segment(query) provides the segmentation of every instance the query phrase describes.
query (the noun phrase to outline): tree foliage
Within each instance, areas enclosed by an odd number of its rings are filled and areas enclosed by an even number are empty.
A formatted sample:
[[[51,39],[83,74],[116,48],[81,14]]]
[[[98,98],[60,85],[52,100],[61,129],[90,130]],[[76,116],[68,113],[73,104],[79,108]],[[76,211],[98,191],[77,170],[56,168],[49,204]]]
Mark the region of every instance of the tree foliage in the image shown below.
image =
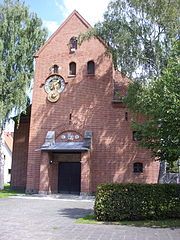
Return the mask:
[[[27,103],[27,90],[29,89],[30,85],[33,75],[33,56],[45,40],[47,34],[45,29],[42,29],[42,23],[35,13],[30,13],[28,8],[21,2],[17,0],[4,0],[3,4],[0,5],[0,189],[3,189],[3,173],[4,171],[3,166],[4,164],[2,150],[2,131],[7,120],[8,120],[9,116],[14,108],[20,112],[26,109]]]
[[[180,41],[177,41],[175,44],[166,69],[163,72],[161,77],[153,79],[150,83],[142,84],[136,82],[130,85],[127,96],[125,101],[132,110],[137,113],[141,113],[147,116],[146,122],[142,124],[134,123],[134,128],[141,133],[141,139],[140,144],[152,150],[155,156],[170,163],[174,162],[180,158]]]
[[[132,79],[139,80],[130,85],[126,102],[129,108],[134,112],[143,114],[147,116],[147,121],[143,124],[134,123],[134,128],[141,133],[142,139],[139,144],[152,150],[155,156],[165,161],[173,162],[179,158],[180,118],[180,82],[178,74],[179,68],[179,44],[178,40],[180,12],[179,10],[180,4],[179,0],[114,0],[109,5],[107,10],[104,15],[104,20],[95,25],[88,33],[81,35],[79,39],[80,43],[92,37],[100,37],[105,41],[113,57],[115,67]],[[175,48],[170,58],[170,56],[174,43]]]
[[[25,109],[27,102],[27,91],[30,86],[33,74],[33,56],[45,40],[46,36],[46,30],[42,28],[42,23],[35,13],[30,13],[28,8],[24,4],[17,0],[16,1],[10,0],[5,0],[0,6],[0,124],[1,129],[13,108],[15,108],[21,111]]]
[[[86,34],[80,36],[80,42],[93,36],[101,37],[107,44],[113,56],[115,67],[120,68],[122,72],[131,78],[138,78],[145,80],[161,74],[162,70],[167,64],[167,60],[175,38],[177,37],[180,13],[179,10],[179,0],[115,0],[110,3],[107,10],[104,15],[104,20],[98,24]]]

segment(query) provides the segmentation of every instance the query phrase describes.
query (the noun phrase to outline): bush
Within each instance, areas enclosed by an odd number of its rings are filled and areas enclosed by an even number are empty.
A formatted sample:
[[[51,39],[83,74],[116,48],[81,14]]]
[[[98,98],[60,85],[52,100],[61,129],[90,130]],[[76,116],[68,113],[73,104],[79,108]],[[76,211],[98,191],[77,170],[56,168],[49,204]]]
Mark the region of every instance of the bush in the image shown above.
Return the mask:
[[[104,184],[99,186],[97,191],[94,209],[95,213],[96,219],[100,221],[109,221],[132,220],[136,220],[151,219],[158,220],[156,219],[176,218],[180,218],[180,185],[174,184]]]

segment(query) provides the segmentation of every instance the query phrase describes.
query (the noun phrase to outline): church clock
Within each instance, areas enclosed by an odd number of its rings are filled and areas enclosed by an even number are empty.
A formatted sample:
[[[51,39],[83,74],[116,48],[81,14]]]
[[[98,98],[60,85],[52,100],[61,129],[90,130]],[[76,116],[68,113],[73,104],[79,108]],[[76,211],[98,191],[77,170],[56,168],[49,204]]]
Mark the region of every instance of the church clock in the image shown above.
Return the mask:
[[[48,95],[47,99],[51,102],[57,102],[60,97],[60,93],[64,91],[65,87],[65,83],[63,78],[57,75],[52,75],[54,76],[49,77],[46,81],[44,88],[46,92]]]

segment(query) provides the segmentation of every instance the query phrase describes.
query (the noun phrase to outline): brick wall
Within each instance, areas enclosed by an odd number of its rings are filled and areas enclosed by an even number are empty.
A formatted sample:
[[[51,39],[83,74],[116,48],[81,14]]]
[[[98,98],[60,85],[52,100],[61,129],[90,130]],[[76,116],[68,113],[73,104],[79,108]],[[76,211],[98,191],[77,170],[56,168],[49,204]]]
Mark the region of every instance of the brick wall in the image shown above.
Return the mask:
[[[29,136],[30,116],[30,107],[29,107],[26,115],[22,115],[19,123],[17,127],[17,123],[16,122],[14,132],[13,151],[12,161],[11,180],[11,187],[14,189],[20,189],[24,190],[26,187],[27,173],[27,169],[28,149]]]

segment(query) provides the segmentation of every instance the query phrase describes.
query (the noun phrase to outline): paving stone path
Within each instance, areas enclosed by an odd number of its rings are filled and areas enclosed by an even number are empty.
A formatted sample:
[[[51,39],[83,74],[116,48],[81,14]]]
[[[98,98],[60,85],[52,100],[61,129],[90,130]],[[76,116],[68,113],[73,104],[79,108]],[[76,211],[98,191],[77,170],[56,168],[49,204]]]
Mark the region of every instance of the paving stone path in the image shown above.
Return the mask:
[[[61,199],[55,199],[39,197],[22,197],[20,198],[14,198],[0,199],[0,240],[180,240],[180,229],[172,229],[146,228],[111,225],[83,224],[74,223],[76,219],[92,212],[93,206],[93,200]]]

